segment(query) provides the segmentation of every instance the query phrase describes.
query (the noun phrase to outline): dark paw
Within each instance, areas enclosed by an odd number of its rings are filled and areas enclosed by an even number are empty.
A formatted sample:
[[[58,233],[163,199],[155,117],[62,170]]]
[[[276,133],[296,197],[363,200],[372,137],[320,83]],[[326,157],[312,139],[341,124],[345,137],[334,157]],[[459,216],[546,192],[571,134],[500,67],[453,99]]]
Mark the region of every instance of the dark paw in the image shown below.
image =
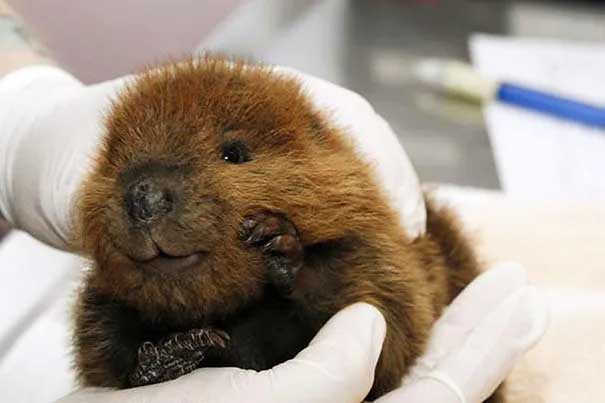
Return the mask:
[[[302,266],[304,258],[304,250],[295,227],[291,221],[283,214],[267,212],[262,212],[249,217],[244,220],[242,227],[242,237],[247,244],[261,248],[267,257],[268,275],[271,282],[279,291],[288,295],[292,290],[296,275]]]
[[[199,367],[205,356],[206,351],[210,348],[225,348],[229,337],[226,333],[212,329],[195,329],[182,333],[175,333],[155,344],[148,342],[143,343],[139,349],[137,366],[129,378],[131,386],[141,386],[175,379],[192,371]]]

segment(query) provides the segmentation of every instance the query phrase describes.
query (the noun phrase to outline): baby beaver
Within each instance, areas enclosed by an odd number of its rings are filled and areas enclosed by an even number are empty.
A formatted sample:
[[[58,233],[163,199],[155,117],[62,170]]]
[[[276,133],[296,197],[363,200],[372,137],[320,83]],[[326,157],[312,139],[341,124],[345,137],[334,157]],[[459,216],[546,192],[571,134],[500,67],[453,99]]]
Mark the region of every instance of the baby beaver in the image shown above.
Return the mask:
[[[105,139],[91,175],[87,179],[78,198],[77,241],[93,262],[77,300],[74,343],[76,368],[82,385],[124,388],[172,379],[199,367],[228,366],[259,370],[267,369],[296,355],[335,312],[359,300],[376,306],[386,318],[387,332],[370,399],[394,389],[424,348],[432,325],[443,309],[478,273],[478,263],[451,215],[428,204],[427,233],[412,242],[405,234],[396,211],[391,207],[370,166],[364,162],[342,132],[311,104],[295,79],[263,67],[208,57],[146,71],[123,90],[107,117]]]

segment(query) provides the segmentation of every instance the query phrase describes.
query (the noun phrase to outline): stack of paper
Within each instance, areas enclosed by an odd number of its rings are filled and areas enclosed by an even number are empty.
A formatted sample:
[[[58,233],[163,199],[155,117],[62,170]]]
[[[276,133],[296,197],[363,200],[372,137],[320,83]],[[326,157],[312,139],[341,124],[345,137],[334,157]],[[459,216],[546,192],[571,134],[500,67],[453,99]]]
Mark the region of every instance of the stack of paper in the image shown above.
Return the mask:
[[[550,199],[554,198],[577,199],[605,198],[605,130],[595,129],[495,102],[486,106],[485,111],[486,122],[494,151],[496,163],[503,188],[508,194],[525,198]],[[475,66],[483,75],[496,79],[510,81],[605,107],[605,45],[584,43],[482,35],[474,35],[470,41],[471,56]]]

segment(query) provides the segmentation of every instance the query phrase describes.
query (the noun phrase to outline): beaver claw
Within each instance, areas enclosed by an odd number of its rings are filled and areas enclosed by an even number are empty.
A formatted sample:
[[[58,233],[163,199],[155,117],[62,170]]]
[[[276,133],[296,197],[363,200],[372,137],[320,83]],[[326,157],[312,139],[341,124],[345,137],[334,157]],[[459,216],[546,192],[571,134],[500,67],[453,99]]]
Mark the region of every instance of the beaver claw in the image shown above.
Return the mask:
[[[175,333],[155,344],[151,342],[144,342],[139,349],[137,366],[129,378],[131,386],[141,386],[171,380],[186,374],[198,368],[204,358],[206,351],[212,347],[225,348],[230,337],[224,332],[213,329],[195,329],[182,333]]]
[[[281,213],[262,212],[246,218],[242,225],[242,238],[247,244],[260,247],[267,257],[268,272],[269,280],[282,294],[290,294],[293,288],[295,278],[303,263],[304,257],[304,250],[294,224]]]

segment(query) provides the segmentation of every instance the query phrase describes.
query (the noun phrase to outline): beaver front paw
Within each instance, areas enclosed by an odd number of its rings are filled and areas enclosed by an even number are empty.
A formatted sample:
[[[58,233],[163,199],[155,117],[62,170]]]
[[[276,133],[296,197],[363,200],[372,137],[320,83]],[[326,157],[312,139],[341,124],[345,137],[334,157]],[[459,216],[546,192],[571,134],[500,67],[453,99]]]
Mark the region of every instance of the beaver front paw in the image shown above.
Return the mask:
[[[175,379],[198,368],[204,359],[206,351],[212,347],[225,348],[229,337],[226,333],[212,329],[194,329],[183,333],[175,333],[155,344],[148,342],[143,343],[139,349],[137,366],[129,378],[131,386],[141,386]]]
[[[279,292],[286,295],[291,293],[296,275],[302,266],[304,258],[304,250],[294,224],[284,214],[269,212],[261,212],[246,218],[243,223],[242,237],[247,244],[260,247],[267,256],[268,275],[269,279]]]

